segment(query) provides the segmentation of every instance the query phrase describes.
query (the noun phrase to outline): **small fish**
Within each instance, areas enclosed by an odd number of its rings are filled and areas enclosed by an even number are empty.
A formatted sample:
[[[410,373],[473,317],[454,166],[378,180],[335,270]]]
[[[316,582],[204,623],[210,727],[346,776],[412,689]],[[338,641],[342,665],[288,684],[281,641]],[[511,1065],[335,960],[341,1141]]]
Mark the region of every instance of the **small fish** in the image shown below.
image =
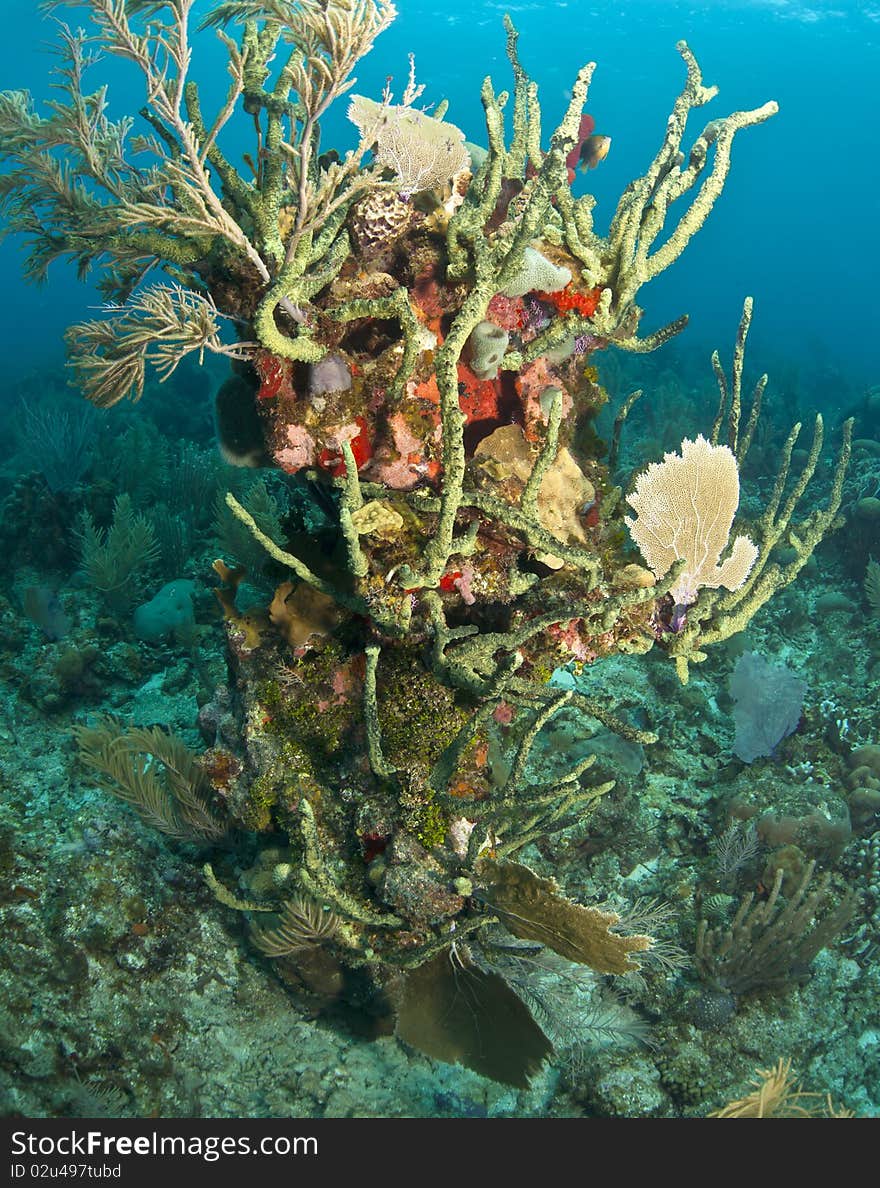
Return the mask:
[[[581,172],[585,172],[596,167],[607,156],[611,143],[611,137],[604,135],[592,134],[582,143],[579,154],[578,167]]]
[[[585,113],[581,117],[576,142],[566,158],[569,184],[575,179],[575,170],[585,171],[596,166],[607,154],[610,147],[611,137],[595,134],[595,121],[592,115]]]

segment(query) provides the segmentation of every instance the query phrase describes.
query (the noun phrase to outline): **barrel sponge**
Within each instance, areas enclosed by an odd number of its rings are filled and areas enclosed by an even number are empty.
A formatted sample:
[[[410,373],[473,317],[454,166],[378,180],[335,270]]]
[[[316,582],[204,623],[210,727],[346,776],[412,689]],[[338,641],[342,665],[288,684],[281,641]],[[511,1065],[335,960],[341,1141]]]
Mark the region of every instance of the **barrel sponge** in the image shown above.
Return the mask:
[[[526,247],[519,269],[503,291],[505,295],[512,298],[523,296],[531,291],[546,292],[556,292],[565,288],[572,280],[572,274],[567,268],[555,265],[536,250],[530,247]]]
[[[469,338],[471,357],[471,369],[476,377],[481,380],[491,380],[497,377],[500,364],[509,345],[509,333],[490,321],[482,321],[476,325]]]

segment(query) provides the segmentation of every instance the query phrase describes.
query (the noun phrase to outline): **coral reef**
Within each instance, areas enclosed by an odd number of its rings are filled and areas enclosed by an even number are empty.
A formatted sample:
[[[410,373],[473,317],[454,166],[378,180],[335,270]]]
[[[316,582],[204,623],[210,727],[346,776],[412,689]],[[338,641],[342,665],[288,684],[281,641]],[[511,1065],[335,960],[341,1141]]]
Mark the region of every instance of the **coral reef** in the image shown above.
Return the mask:
[[[645,355],[680,332],[686,318],[640,338],[639,290],[675,261],[706,220],[725,183],[735,134],[774,115],[775,103],[709,121],[685,157],[681,149],[689,114],[715,97],[686,43],[678,43],[687,74],[656,157],[620,198],[606,237],[594,231],[591,197],[572,194],[569,161],[577,147],[594,64],[578,73],[563,118],[545,141],[536,89],[519,62],[516,30],[506,21],[512,95],[483,82],[487,148],[476,152],[440,107],[422,112],[413,67],[401,103],[351,96],[349,114],[360,139],[346,155],[320,150],[320,118],[352,86],[352,70],[396,14],[388,0],[219,3],[207,16],[228,49],[231,87],[222,110],[206,118],[190,70],[191,0],[152,5],[91,0],[88,10],[107,49],[139,66],[147,86],[146,136],[109,117],[104,91],[86,91],[88,37],[60,25],[62,97],[41,117],[24,91],[0,94],[0,201],[9,224],[31,238],[27,272],[38,278],[59,255],[104,270],[105,315],[69,330],[70,373],[87,398],[102,409],[141,397],[151,380],[214,353],[233,368],[217,395],[217,424],[226,461],[284,472],[291,500],[283,509],[266,485],[227,493],[218,515],[231,557],[213,563],[229,654],[226,683],[199,678],[201,753],[151,721],[131,728],[109,719],[74,729],[82,761],[99,787],[111,790],[163,833],[200,848],[206,885],[225,910],[245,916],[250,940],[294,995],[318,1008],[358,1009],[377,1031],[525,1091],[563,1035],[546,1004],[574,966],[625,981],[674,963],[651,918],[640,929],[614,903],[578,904],[544,856],[550,841],[602,851],[614,830],[625,852],[626,764],[635,775],[659,733],[641,713],[615,706],[593,673],[622,661],[671,657],[680,683],[798,575],[837,520],[851,446],[848,421],[822,506],[793,522],[823,453],[822,417],[792,478],[799,424],[787,436],[774,482],[757,515],[739,509],[740,473],[758,430],[765,376],[741,427],[743,358],[752,306],[746,301],[729,382],[715,356],[720,399],[712,429],[636,479],[628,521],[613,470],[634,396],[621,407],[608,460],[594,423],[607,399],[591,363],[607,347]],[[812,863],[787,893],[777,864],[767,901],[734,916],[735,961],[722,924],[700,923],[697,958],[712,989],[732,994],[792,981],[850,919],[850,895],[810,930],[828,880],[809,891]],[[113,611],[131,607],[142,570],[163,552],[150,523],[122,493],[106,532],[85,509],[80,521],[83,569]],[[670,1110],[662,1083],[687,1086],[688,1069],[658,1068],[640,1053],[640,1077],[609,1068],[590,1091],[600,1113]],[[240,174],[220,149],[221,131],[240,109],[257,129],[251,178]],[[573,713],[605,729],[579,753],[561,727]],[[626,1011],[594,1007],[596,1031],[626,1032]],[[855,757],[851,800],[877,781]],[[697,811],[682,803],[663,824],[670,837]],[[170,629],[164,620],[136,633],[159,648]],[[541,995],[521,971],[525,954],[542,968]],[[777,968],[764,952],[794,921]],[[184,619],[194,658],[196,620],[187,587]],[[704,1009],[719,1027],[735,1012],[715,1000]],[[474,1006],[456,1008],[462,978]],[[168,282],[146,283],[151,268],[164,267]],[[647,569],[626,544],[627,524]]]

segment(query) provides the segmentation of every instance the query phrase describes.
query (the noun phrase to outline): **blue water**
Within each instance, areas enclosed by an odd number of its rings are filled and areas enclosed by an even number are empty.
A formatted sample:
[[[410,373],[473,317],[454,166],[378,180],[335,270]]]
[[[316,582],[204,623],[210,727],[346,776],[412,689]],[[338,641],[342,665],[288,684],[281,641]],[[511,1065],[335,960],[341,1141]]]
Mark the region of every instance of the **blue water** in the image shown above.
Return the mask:
[[[853,386],[877,382],[876,283],[880,249],[880,148],[873,83],[880,65],[880,5],[841,0],[805,4],[795,0],[629,0],[625,3],[502,4],[401,0],[398,18],[358,70],[357,91],[377,98],[389,74],[398,95],[402,92],[412,51],[427,103],[449,98],[449,117],[474,141],[485,140],[478,88],[487,73],[498,91],[511,85],[501,16],[508,10],[519,28],[521,61],[539,84],[547,130],[561,112],[577,69],[589,59],[598,63],[587,107],[613,142],[608,159],[587,179],[598,200],[597,225],[609,220],[621,190],[648,165],[662,137],[668,112],[685,76],[674,43],[686,38],[701,64],[705,83],[719,85],[719,97],[691,117],[694,138],[708,119],[777,99],[781,112],[769,122],[737,137],[729,182],[707,225],[672,269],[640,293],[646,331],[687,310],[691,316],[686,345],[707,349],[728,343],[746,292],[756,297],[753,351],[772,372],[785,364],[822,378],[831,405],[839,379]],[[20,247],[13,239],[0,246],[0,275],[5,299],[0,341],[5,374],[10,377],[62,356],[62,330],[99,302],[93,290],[77,283],[64,263],[53,264],[49,287],[32,290],[20,281]],[[0,72],[5,87],[28,87],[38,98],[50,95],[52,20],[35,15],[32,0],[4,0]],[[201,34],[196,70],[206,111],[220,103],[226,87],[225,53],[210,33]],[[136,110],[143,101],[140,77],[116,62],[98,68],[109,81],[114,113]],[[324,144],[351,143],[342,103],[325,123]],[[75,25],[75,8],[64,14]]]

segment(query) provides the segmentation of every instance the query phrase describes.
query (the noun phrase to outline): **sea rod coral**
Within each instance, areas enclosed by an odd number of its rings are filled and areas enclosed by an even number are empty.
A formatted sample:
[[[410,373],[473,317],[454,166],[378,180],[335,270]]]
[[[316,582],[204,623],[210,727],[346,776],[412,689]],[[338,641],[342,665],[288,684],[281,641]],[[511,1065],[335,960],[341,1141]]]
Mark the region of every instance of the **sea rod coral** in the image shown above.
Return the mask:
[[[606,237],[593,229],[593,197],[572,194],[567,161],[577,149],[594,63],[579,71],[562,121],[546,138],[536,88],[519,61],[516,30],[506,21],[512,92],[482,84],[487,146],[467,145],[442,103],[426,111],[412,64],[403,96],[347,97],[354,146],[341,154],[320,143],[321,117],[354,86],[353,69],[397,14],[388,0],[228,0],[206,16],[228,51],[230,89],[219,112],[204,112],[194,74],[193,0],[89,0],[92,35],[59,23],[59,95],[41,115],[26,91],[0,94],[0,201],[9,227],[28,239],[27,275],[40,280],[58,256],[101,271],[104,315],[69,330],[70,372],[86,398],[103,407],[141,396],[150,366],[164,379],[189,352],[227,355],[232,371],[216,397],[223,455],[243,465],[274,466],[322,485],[335,510],[336,542],[270,539],[231,494],[228,507],[288,576],[263,611],[236,608],[241,571],[216,562],[229,643],[229,688],[202,712],[205,728],[222,712],[233,721],[198,760],[212,791],[211,820],[263,836],[262,855],[234,891],[219,861],[205,871],[218,899],[251,917],[251,935],[291,985],[395,1015],[404,1040],[521,1085],[549,1051],[549,1041],[493,964],[484,937],[499,930],[610,975],[634,969],[651,938],[621,933],[615,913],[574,903],[516,858],[529,842],[582,823],[611,783],[590,780],[593,755],[550,776],[536,766],[536,739],[563,707],[580,709],[632,741],[655,738],[579,692],[547,684],[554,669],[665,647],[681,672],[796,573],[778,573],[766,556],[792,517],[783,475],[760,527],[746,592],[690,591],[686,625],[665,622],[683,559],[655,575],[622,552],[620,502],[590,424],[606,398],[586,362],[595,350],[651,351],[684,328],[684,316],[640,338],[639,289],[673,263],[705,221],[724,185],[736,134],[773,116],[775,103],[713,119],[683,152],[689,114],[715,98],[687,44],[678,43],[686,74],[655,158],[621,196]],[[146,87],[140,118],[110,119],[106,87],[88,88],[102,51],[139,67]],[[465,967],[500,1035],[468,1034],[468,1014],[452,1009],[455,974]],[[256,143],[240,171],[223,150],[225,125],[241,117]],[[89,736],[89,758],[125,750],[121,725],[106,721]],[[727,468],[741,459],[739,376],[734,374]],[[834,501],[803,536],[803,560],[835,517]],[[818,429],[805,479],[795,485],[800,498],[822,445]]]

